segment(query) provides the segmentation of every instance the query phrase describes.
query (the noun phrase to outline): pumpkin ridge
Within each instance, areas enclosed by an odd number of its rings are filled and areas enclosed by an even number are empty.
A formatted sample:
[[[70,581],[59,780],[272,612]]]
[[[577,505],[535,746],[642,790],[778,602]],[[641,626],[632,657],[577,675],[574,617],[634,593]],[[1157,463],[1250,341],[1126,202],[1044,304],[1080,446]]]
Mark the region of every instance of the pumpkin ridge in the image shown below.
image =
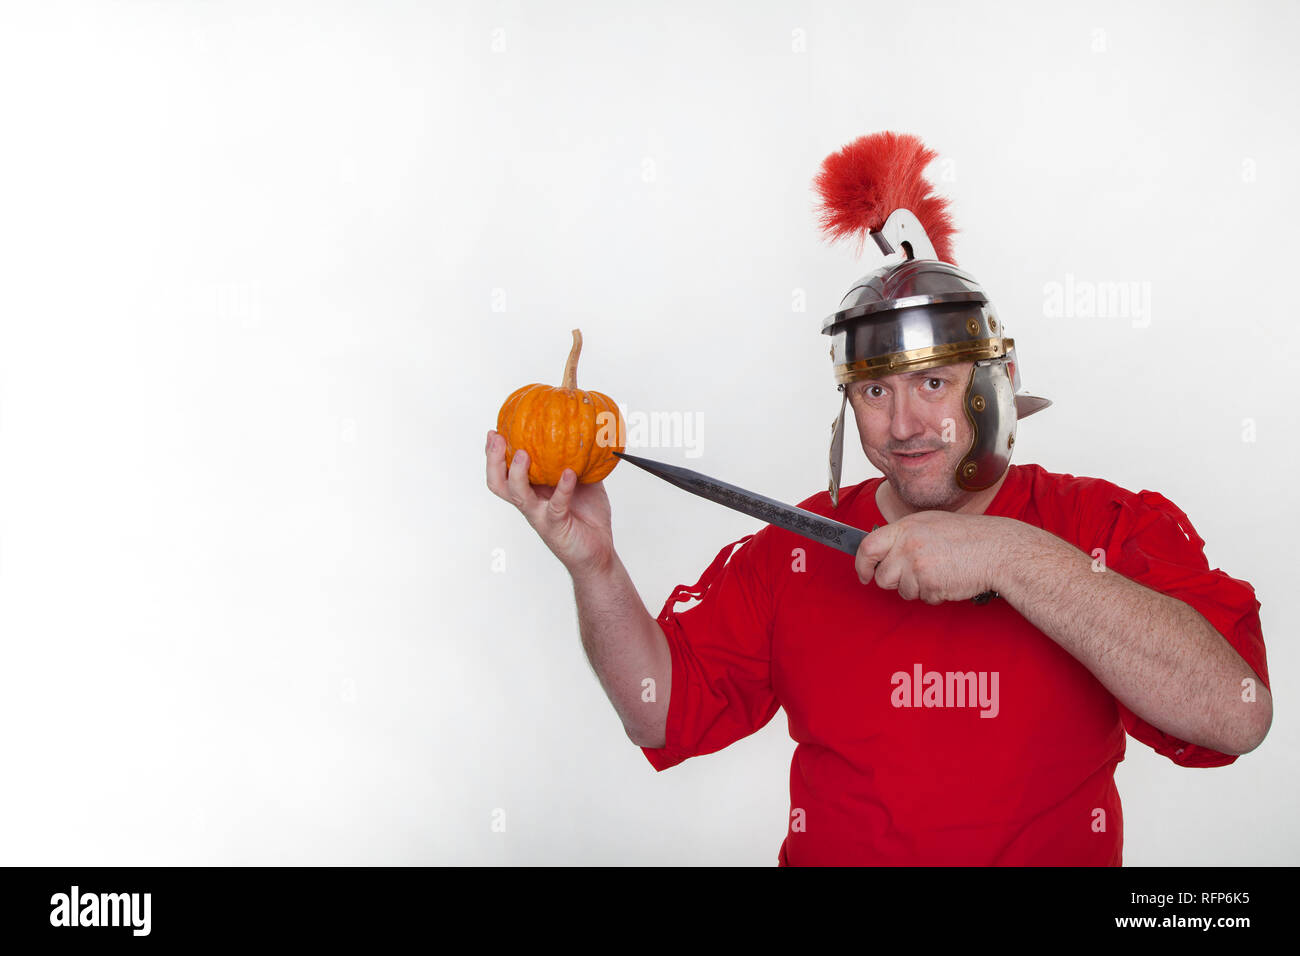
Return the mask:
[[[580,481],[583,481],[592,469],[593,456],[596,451],[594,438],[596,429],[595,418],[592,408],[596,403],[592,400],[589,405],[584,405],[580,416],[577,421],[577,429],[579,441],[571,467],[574,467]]]
[[[531,385],[526,385],[514,391],[503,404],[498,414],[497,425],[497,431],[505,437],[509,447],[512,438],[514,421],[519,403],[524,393],[535,386]]]
[[[550,395],[553,390],[549,387],[539,393],[526,421],[529,448],[536,450],[530,470],[530,480],[534,483],[544,483],[544,476],[549,466],[548,460],[551,447],[552,417],[550,409]]]
[[[572,406],[572,397],[568,390],[561,388],[553,389],[547,404],[548,418],[548,440],[546,447],[550,453],[546,459],[545,484],[557,485],[564,466],[571,452],[570,441]]]
[[[610,397],[598,392],[591,392],[592,400],[598,410],[594,420],[599,418],[600,412],[607,412],[612,415],[612,445],[595,447],[591,461],[591,469],[587,480],[592,482],[601,480],[611,472],[618,461],[613,452],[623,450],[624,445],[620,439],[625,437],[626,428],[621,412]],[[596,434],[600,433],[600,426],[596,427]]]
[[[543,463],[533,450],[544,448],[538,441],[538,407],[549,387],[541,386],[526,394],[521,403],[518,418],[522,425],[519,431],[519,446],[530,450],[529,473],[530,483],[536,483]]]
[[[521,423],[526,420],[526,411],[530,403],[530,396],[534,387],[526,386],[516,392],[504,426],[508,430],[503,432],[507,439],[507,453],[509,460],[513,461],[514,454],[522,446],[524,439],[522,432]]]

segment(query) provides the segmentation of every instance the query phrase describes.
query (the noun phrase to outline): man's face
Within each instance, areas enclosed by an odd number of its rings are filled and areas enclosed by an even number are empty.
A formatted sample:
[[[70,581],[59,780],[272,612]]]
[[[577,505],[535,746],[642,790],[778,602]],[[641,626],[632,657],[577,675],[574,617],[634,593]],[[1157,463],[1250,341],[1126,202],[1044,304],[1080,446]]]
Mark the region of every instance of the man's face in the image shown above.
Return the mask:
[[[900,499],[915,510],[956,508],[970,495],[956,484],[955,468],[970,446],[973,433],[962,406],[974,363],[968,362],[852,383],[847,386],[863,447],[868,459],[883,473]]]

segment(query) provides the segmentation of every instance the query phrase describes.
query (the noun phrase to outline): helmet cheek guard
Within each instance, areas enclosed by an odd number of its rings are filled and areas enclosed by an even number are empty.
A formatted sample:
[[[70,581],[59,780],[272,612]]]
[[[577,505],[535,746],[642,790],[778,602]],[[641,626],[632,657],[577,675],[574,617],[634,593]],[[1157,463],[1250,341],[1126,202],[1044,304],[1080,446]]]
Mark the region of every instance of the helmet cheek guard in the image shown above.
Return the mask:
[[[843,394],[839,416],[832,425],[829,491],[837,507],[842,464],[847,388],[853,382],[966,362],[973,363],[962,404],[972,432],[972,443],[955,468],[954,482],[965,491],[981,491],[998,482],[1010,464],[1018,420],[1052,404],[1046,399],[1022,393],[1015,348],[978,281],[952,264],[949,238],[953,230],[942,200],[934,198],[920,173],[935,154],[913,137],[884,133],[861,138],[827,159],[815,184],[826,202],[822,226],[833,239],[854,232],[870,237],[890,261],[856,282],[821,329],[830,337],[835,380]]]
[[[1009,466],[1015,438],[1016,420],[1013,387],[1005,360],[990,360],[975,363],[963,401],[963,409],[972,428],[973,436],[970,447],[957,466],[955,479],[958,485],[966,491],[978,491],[990,487],[999,479]]]

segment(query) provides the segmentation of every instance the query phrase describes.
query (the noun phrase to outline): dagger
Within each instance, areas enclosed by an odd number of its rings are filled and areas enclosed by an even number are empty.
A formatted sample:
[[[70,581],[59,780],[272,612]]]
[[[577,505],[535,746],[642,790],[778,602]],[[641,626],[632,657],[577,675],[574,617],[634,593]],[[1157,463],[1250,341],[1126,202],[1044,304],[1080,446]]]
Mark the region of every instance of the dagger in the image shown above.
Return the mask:
[[[809,511],[757,494],[688,469],[614,451],[614,455],[686,491],[850,555],[855,555],[863,539],[870,533]],[[972,598],[974,603],[982,605],[997,595],[997,591],[986,591]]]

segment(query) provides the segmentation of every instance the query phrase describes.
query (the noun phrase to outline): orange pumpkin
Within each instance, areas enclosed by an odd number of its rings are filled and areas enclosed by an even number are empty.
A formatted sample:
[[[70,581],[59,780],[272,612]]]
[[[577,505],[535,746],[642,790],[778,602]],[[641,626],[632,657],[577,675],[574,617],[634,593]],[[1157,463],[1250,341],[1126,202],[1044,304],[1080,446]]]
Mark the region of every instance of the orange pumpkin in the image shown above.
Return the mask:
[[[573,468],[580,483],[593,483],[604,479],[620,461],[612,452],[624,450],[626,427],[615,401],[600,392],[579,390],[576,385],[576,368],[582,344],[581,332],[575,328],[572,347],[559,388],[533,383],[518,389],[508,397],[498,413],[497,431],[505,437],[507,461],[512,461],[516,451],[521,448],[529,454],[529,483],[556,486],[565,468]]]

